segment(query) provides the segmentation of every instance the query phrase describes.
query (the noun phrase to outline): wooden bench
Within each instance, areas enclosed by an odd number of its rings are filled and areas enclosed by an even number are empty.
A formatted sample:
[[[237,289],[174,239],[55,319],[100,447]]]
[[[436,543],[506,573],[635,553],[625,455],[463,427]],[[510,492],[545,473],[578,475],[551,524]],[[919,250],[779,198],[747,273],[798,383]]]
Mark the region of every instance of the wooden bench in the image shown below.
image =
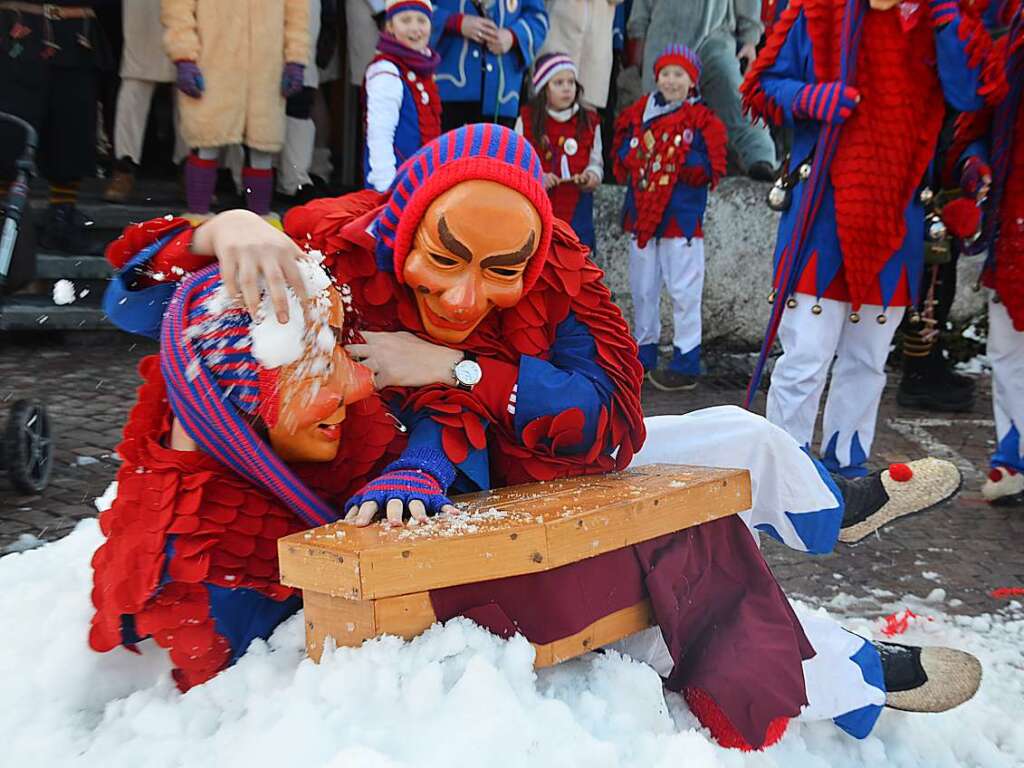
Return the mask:
[[[650,465],[618,473],[528,484],[456,497],[460,514],[434,518],[428,525],[401,528],[377,524],[362,529],[338,522],[279,540],[281,583],[303,590],[307,654],[318,662],[328,636],[339,646],[358,646],[366,639],[389,633],[410,639],[428,629],[436,620],[428,590],[545,571],[743,511],[751,506],[750,481],[747,471],[675,465]],[[653,624],[649,604],[645,601],[603,617],[573,636],[536,646],[536,667],[549,666],[634,633]]]

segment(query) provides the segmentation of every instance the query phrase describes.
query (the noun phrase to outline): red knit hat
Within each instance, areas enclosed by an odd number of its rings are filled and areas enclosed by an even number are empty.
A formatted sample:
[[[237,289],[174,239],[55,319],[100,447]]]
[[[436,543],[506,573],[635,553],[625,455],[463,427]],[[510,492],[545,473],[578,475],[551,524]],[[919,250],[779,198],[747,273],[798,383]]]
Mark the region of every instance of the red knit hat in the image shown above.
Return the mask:
[[[551,241],[553,216],[550,199],[542,183],[543,170],[540,160],[530,143],[513,131],[497,124],[470,124],[441,136],[423,147],[401,166],[391,188],[390,198],[375,222],[377,236],[376,261],[380,270],[393,271],[397,280],[402,284],[404,263],[424,214],[434,200],[461,182],[472,180],[489,180],[519,192],[532,204],[541,219],[542,229],[538,245],[524,272],[524,293],[532,287],[542,271]]]
[[[656,80],[662,68],[671,65],[679,65],[689,74],[694,86],[698,84],[701,73],[701,62],[699,56],[688,47],[682,44],[674,43],[667,46],[654,62],[654,71]]]

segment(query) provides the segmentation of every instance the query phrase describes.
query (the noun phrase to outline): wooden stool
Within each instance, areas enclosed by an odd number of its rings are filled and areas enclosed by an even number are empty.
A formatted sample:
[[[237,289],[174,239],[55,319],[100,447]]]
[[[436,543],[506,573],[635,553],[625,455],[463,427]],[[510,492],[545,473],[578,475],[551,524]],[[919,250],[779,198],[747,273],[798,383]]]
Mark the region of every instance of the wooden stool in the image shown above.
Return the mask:
[[[375,524],[361,529],[338,522],[279,540],[280,582],[303,591],[307,654],[318,662],[328,636],[339,646],[358,646],[366,639],[389,633],[409,639],[428,629],[436,620],[428,590],[545,571],[744,511],[752,505],[748,471],[673,465],[650,465],[613,474],[581,477],[502,488],[456,497],[459,514],[438,516],[426,525],[403,527]],[[649,602],[645,601],[600,619],[573,636],[536,646],[536,667],[549,666],[640,631],[652,624]]]

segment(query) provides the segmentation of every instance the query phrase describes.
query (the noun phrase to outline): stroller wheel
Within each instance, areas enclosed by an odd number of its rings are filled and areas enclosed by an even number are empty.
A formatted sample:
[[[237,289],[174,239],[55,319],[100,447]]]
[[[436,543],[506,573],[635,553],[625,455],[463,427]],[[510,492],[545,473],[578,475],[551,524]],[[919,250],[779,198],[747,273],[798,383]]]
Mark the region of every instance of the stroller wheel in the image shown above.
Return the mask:
[[[50,420],[45,408],[40,402],[32,400],[18,400],[12,406],[3,439],[2,452],[10,479],[15,488],[26,494],[38,494],[47,486],[52,471],[53,459],[53,448]]]

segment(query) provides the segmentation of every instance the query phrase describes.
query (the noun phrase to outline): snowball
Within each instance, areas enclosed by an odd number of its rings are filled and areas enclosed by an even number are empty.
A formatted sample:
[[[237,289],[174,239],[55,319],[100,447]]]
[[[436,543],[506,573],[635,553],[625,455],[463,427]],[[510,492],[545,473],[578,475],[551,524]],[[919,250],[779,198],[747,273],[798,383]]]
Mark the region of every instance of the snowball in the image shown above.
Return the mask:
[[[253,322],[251,326],[252,348],[253,356],[263,367],[271,369],[294,363],[302,356],[305,331],[305,322],[302,305],[292,291],[288,291],[288,305],[289,317],[288,322],[283,324],[278,321],[269,297],[265,297],[263,311],[264,317],[261,322]]]
[[[65,305],[73,303],[76,299],[74,282],[66,279],[60,279],[53,284],[52,295],[53,302],[57,305]]]

